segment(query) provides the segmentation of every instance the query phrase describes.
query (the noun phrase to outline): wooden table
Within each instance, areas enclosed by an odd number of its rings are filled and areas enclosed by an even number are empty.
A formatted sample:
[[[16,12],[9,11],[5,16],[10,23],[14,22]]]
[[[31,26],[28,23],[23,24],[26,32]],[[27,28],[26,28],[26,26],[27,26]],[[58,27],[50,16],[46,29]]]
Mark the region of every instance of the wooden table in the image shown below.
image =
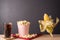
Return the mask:
[[[60,40],[60,34],[54,34],[54,37],[52,38],[51,39],[50,35],[44,35],[34,39],[32,40]]]
[[[51,36],[46,34],[44,35],[43,35],[33,39],[31,40],[60,40],[60,34],[54,34],[54,37],[53,38],[49,37]],[[0,35],[0,40],[2,40],[1,37],[2,39],[3,35]],[[23,40],[21,39],[12,39],[15,40]]]

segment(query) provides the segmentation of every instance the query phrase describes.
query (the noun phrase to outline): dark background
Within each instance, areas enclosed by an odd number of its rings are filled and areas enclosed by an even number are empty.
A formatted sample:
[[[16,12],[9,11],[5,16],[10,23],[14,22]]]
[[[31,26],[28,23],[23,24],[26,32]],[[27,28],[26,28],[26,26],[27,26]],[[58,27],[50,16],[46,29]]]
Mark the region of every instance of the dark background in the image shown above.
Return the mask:
[[[43,15],[44,13],[48,13],[50,15],[55,19],[57,17],[59,17],[60,19],[60,14],[59,16],[60,12],[60,1],[58,0],[0,0],[0,33],[4,33],[3,29],[4,31],[4,23],[8,22],[12,22],[13,24],[12,29],[12,33],[18,33],[17,24],[15,23],[19,20],[27,20],[31,22],[30,31],[30,33],[41,33],[39,29],[38,19],[39,21],[39,19],[43,19]],[[60,21],[54,30],[54,32],[52,33],[56,34],[60,34]],[[46,33],[48,32],[43,32]]]

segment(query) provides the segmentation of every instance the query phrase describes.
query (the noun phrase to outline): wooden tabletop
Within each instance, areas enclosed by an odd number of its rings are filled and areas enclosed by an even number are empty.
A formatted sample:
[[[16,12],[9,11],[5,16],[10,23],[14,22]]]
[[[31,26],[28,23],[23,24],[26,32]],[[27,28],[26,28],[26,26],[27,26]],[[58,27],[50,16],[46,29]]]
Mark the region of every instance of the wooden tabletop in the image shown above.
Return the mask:
[[[52,37],[49,36],[51,35],[43,35],[37,38],[33,39],[34,40],[60,40],[60,34],[54,34],[54,35],[53,39]]]
[[[44,35],[43,35],[33,39],[31,40],[60,40],[60,34],[54,34],[54,35],[53,39],[52,37],[49,37],[51,36],[46,34]],[[5,36],[1,35],[0,36],[0,40],[3,40],[3,37]],[[24,40],[22,39],[12,39],[15,40]]]

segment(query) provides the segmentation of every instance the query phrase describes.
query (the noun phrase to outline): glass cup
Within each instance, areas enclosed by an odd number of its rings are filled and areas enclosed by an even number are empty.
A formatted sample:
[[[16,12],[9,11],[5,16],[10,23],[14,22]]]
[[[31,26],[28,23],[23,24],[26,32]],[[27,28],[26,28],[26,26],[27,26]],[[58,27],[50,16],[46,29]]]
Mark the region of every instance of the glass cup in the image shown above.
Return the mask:
[[[18,21],[17,23],[19,36],[23,37],[24,35],[28,35],[29,33],[30,22],[29,22],[25,20],[23,21]]]
[[[5,38],[10,38],[11,36],[11,31],[12,23],[5,23],[4,26],[4,32]]]

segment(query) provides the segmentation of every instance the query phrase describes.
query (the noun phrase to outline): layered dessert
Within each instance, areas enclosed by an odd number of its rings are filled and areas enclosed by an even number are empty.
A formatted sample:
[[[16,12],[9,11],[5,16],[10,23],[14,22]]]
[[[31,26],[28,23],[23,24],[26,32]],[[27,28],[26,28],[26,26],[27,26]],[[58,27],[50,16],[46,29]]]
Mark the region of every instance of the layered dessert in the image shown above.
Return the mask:
[[[18,30],[19,36],[23,37],[24,36],[29,34],[29,32],[30,22],[25,20],[21,21],[17,21]]]

